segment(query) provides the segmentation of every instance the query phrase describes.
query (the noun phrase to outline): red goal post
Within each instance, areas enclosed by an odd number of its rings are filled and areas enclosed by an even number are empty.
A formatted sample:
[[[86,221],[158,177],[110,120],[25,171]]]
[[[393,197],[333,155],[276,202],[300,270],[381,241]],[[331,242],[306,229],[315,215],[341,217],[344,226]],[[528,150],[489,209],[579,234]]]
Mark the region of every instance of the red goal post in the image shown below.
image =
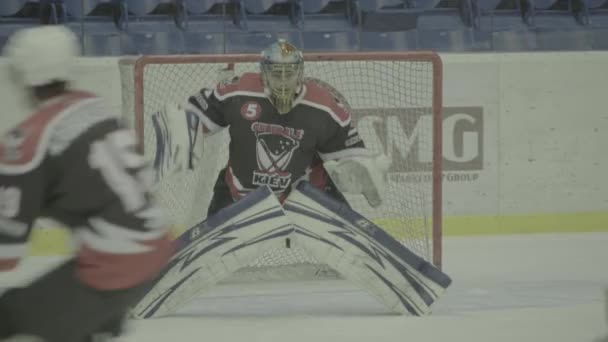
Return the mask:
[[[407,245],[411,235],[415,235],[414,250],[440,268],[442,263],[442,63],[436,52],[403,52],[305,53],[305,76],[326,84],[351,106],[355,123],[364,123],[374,141],[378,140],[377,147],[392,156],[393,165],[389,171],[389,184],[400,184],[395,191],[399,194],[389,201],[395,206],[371,219],[385,224],[389,232],[398,231],[397,236]],[[212,87],[220,78],[216,75],[230,68],[237,74],[247,71],[257,71],[258,54],[233,54],[229,55],[190,55],[144,56],[120,60],[124,114],[136,130],[144,151],[151,154],[150,130],[147,126],[147,118],[167,101],[183,101],[203,86]],[[179,200],[168,199],[166,205],[178,212],[177,219],[183,220],[185,228],[197,220],[203,219],[204,215],[187,220],[181,216],[192,215],[193,210],[177,208]],[[204,149],[222,158],[222,145],[224,141]],[[206,197],[212,190],[212,182],[198,187],[199,196]],[[181,192],[163,184],[161,197],[172,191]],[[398,227],[423,225],[424,232],[407,228]],[[418,241],[426,233],[426,248]],[[375,212],[367,209],[362,213],[374,216]],[[216,174],[212,173],[207,177],[215,181]],[[404,132],[393,132],[395,126]],[[407,202],[416,197],[416,203]],[[359,130],[366,140],[360,124]],[[185,188],[194,191],[191,185]],[[417,177],[407,177],[410,173]]]

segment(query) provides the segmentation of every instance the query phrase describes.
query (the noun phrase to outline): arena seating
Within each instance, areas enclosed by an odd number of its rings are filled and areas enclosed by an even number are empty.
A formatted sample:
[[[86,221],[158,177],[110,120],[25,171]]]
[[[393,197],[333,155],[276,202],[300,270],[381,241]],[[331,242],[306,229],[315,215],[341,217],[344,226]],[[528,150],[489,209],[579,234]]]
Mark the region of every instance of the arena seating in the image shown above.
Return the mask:
[[[17,14],[25,5],[27,1],[25,0],[3,0],[5,1],[0,1],[0,16],[11,16]]]
[[[85,54],[90,56],[136,54],[199,53],[232,53],[257,51],[277,37],[286,37],[307,51],[368,51],[433,49],[439,51],[492,51],[581,50],[608,49],[608,0],[1,0],[0,5],[0,46],[17,28],[35,25],[63,24],[70,27],[81,36]]]

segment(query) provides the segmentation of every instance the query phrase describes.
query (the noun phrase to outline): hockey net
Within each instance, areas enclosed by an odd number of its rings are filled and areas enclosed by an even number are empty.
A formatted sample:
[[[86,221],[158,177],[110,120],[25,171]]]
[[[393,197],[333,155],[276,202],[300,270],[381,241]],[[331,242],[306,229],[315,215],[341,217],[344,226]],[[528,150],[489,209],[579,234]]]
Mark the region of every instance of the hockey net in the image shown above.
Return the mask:
[[[441,266],[441,112],[442,70],[440,57],[430,52],[404,53],[388,53],[306,54],[305,77],[329,89],[351,108],[353,119],[368,148],[388,155],[391,160],[388,178],[389,182],[382,206],[372,209],[361,195],[345,196],[353,208],[376,223],[422,257]],[[153,159],[156,145],[150,117],[167,103],[181,103],[204,87],[213,88],[217,82],[235,74],[258,71],[258,55],[200,55],[196,56],[146,56],[121,60],[120,69],[122,80],[123,114],[137,131],[142,142],[145,155]],[[154,190],[161,204],[170,211],[178,233],[205,219],[217,174],[227,163],[229,137],[225,131],[205,138],[203,158],[195,170],[167,176],[157,183]],[[233,280],[302,279],[337,276],[332,270],[307,255],[296,246],[290,248],[272,250],[243,269]]]

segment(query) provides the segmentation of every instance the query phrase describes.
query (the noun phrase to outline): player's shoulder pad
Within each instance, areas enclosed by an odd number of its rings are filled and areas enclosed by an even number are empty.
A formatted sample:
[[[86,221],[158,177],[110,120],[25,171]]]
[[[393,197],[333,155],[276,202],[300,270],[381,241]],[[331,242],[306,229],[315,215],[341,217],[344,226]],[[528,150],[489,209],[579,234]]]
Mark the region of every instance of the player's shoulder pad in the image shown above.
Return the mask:
[[[342,127],[347,126],[351,121],[351,115],[342,103],[329,91],[323,88],[311,81],[305,82],[306,92],[304,97],[301,101],[301,103],[318,109],[330,115],[331,118]]]
[[[94,95],[86,92],[74,91],[60,97],[45,104],[0,138],[0,172],[12,174],[24,173],[36,168],[47,154],[53,133],[67,117],[79,110],[83,104],[89,103],[99,99]],[[77,122],[73,126],[71,122],[66,124],[73,132],[79,128]]]
[[[218,83],[215,90],[215,94],[218,99],[222,100],[230,97],[239,95],[244,96],[248,96],[265,97],[264,84],[260,74],[258,73],[245,73],[240,76],[237,76],[231,79],[225,80]]]

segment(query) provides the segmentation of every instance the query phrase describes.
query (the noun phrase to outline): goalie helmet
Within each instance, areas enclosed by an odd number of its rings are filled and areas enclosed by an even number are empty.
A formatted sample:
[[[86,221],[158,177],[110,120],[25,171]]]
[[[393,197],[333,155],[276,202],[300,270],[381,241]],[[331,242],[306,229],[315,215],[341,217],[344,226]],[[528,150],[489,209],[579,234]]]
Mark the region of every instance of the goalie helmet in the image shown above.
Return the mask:
[[[67,81],[71,78],[73,61],[79,53],[79,47],[75,34],[67,28],[57,25],[47,25],[19,30],[11,36],[4,49],[4,55],[8,57],[10,66],[14,76],[25,86],[32,87],[42,86],[58,81]]]
[[[284,39],[280,39],[274,43],[261,53],[261,72],[265,87],[269,90],[271,99],[275,107],[280,114],[285,114],[291,110],[296,95],[302,86],[303,78],[304,61],[302,52]]]

